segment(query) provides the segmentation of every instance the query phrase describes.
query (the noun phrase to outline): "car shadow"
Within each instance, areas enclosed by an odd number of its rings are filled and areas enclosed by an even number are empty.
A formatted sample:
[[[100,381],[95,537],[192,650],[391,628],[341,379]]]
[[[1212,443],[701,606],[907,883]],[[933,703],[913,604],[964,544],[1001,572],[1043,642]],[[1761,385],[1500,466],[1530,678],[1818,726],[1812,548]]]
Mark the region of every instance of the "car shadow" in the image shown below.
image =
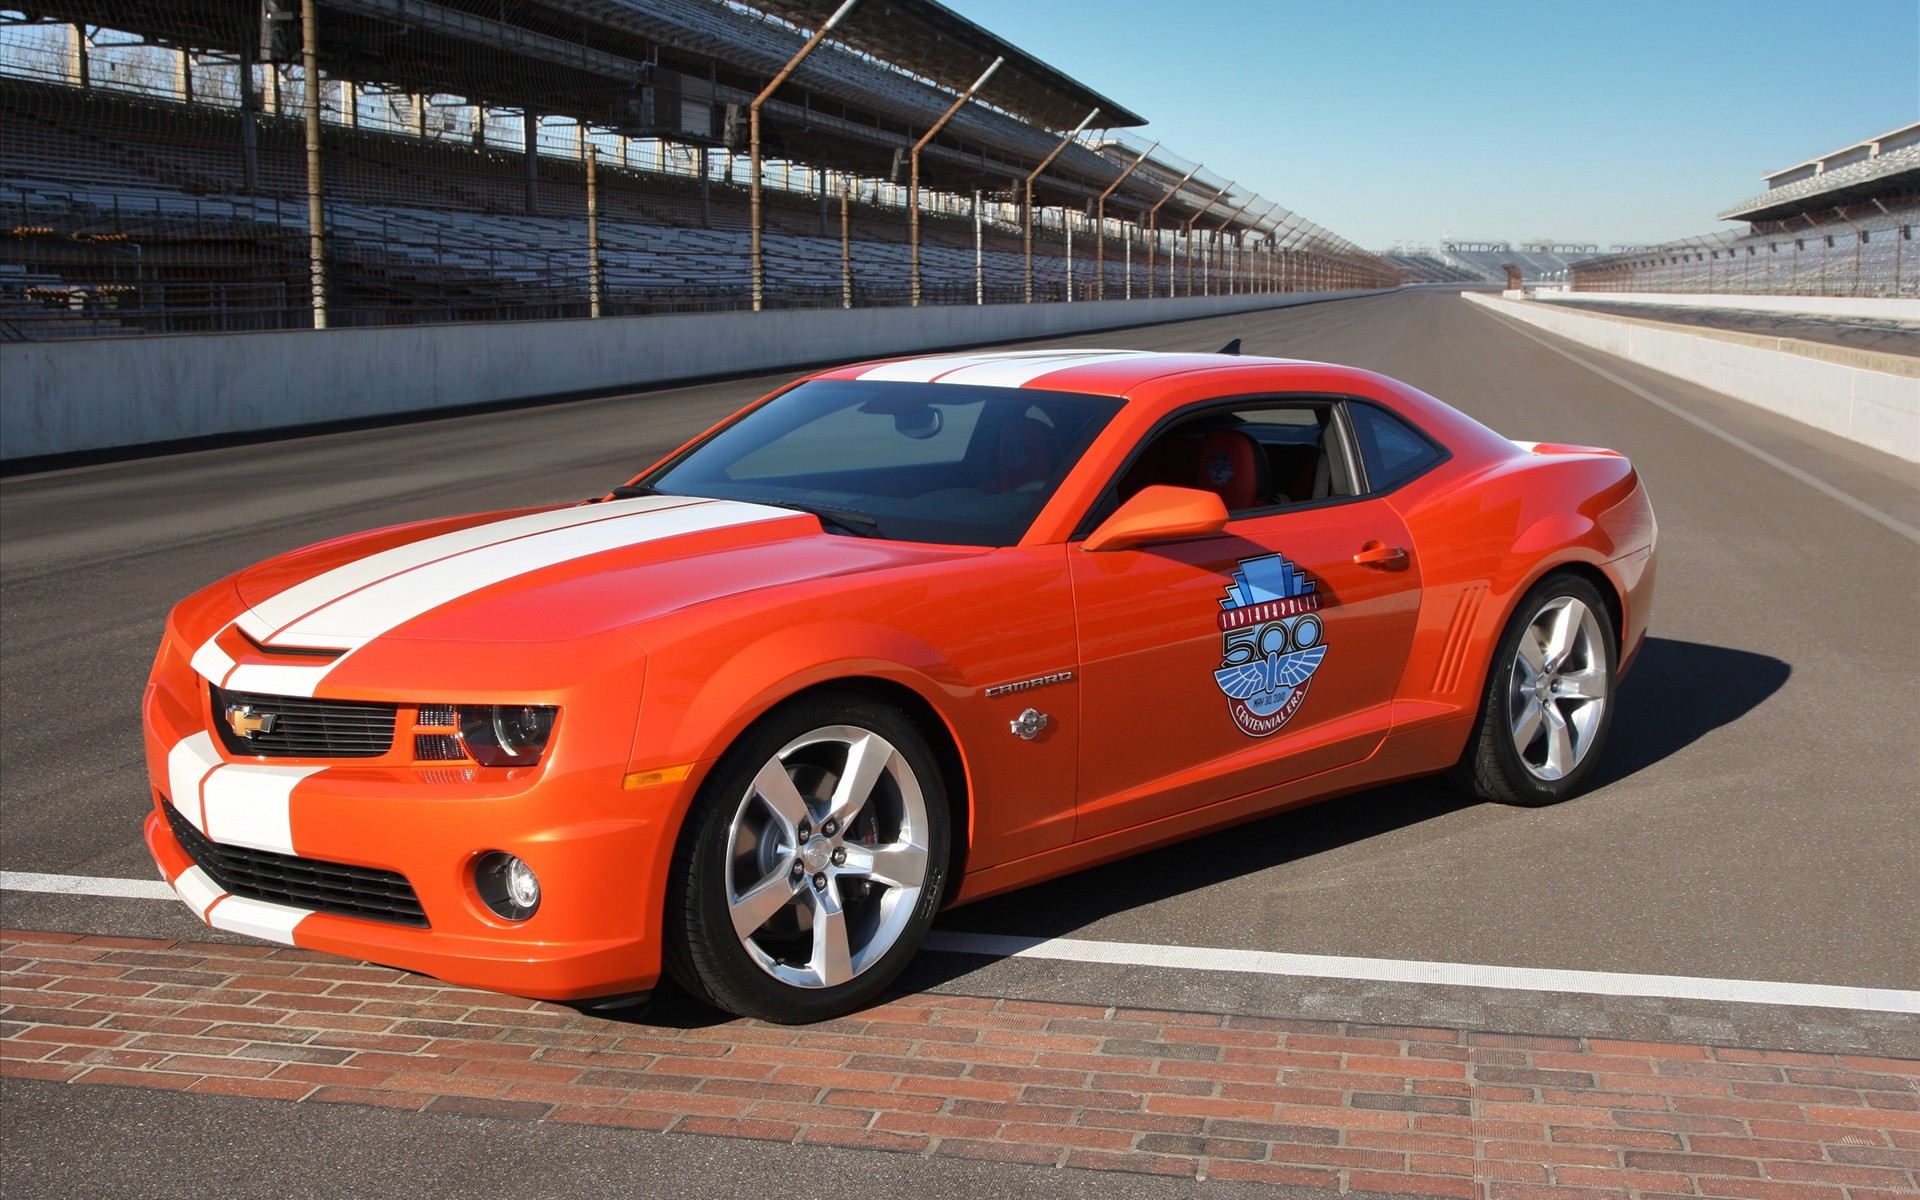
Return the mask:
[[[1434,777],[1385,786],[1274,815],[953,910],[939,918],[937,928],[955,931],[1006,933],[1035,938],[1064,937],[1104,918],[1427,822],[1481,803]],[[1717,729],[1737,721],[1779,691],[1791,674],[1790,664],[1770,656],[1732,648],[1663,638],[1649,638],[1622,688],[1604,756],[1588,786],[1598,789],[1651,768]],[[708,1027],[731,1019],[665,982],[647,1005],[613,1018],[676,1028]],[[946,952],[919,954],[888,994],[901,995],[932,989],[978,970],[980,955]]]
[[[1776,657],[1728,647],[1649,636],[1624,682],[1603,755],[1588,786],[1595,788],[1623,780],[1674,755],[1702,737],[1740,719],[1778,692],[1791,676],[1792,666]]]

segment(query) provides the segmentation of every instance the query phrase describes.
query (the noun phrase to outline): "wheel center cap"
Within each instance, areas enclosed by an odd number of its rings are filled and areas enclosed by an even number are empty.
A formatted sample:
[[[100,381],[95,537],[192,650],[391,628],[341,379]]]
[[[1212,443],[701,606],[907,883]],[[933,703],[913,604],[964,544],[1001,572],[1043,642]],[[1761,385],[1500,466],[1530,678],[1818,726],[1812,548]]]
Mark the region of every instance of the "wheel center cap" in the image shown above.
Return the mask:
[[[832,854],[832,845],[827,838],[816,836],[808,841],[800,853],[801,860],[808,874],[817,874],[824,870],[831,860]]]

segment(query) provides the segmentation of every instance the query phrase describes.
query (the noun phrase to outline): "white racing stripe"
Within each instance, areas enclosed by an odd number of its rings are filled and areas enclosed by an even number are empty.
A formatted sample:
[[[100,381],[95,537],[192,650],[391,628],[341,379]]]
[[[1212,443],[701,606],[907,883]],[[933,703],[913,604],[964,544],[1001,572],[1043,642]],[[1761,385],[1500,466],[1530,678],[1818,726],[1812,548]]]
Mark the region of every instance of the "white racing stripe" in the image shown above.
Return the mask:
[[[987,386],[1016,387],[1042,375],[1073,367],[1151,355],[1146,351],[1081,350],[1043,349],[975,355],[958,355],[913,359],[884,364],[861,373],[857,378],[863,381],[934,382]]]
[[[234,690],[286,696],[311,696],[350,653],[395,627],[482,588],[583,557],[672,537],[793,516],[789,510],[737,502],[660,496],[557,510],[475,527],[401,546],[332,569],[257,604],[235,622],[257,640],[284,645],[343,650],[341,658],[309,664],[251,664],[236,666],[211,640],[194,655],[194,666],[214,682]],[[222,676],[208,673],[224,664],[228,668]]]
[[[677,536],[794,515],[788,510],[728,501],[703,501],[641,514],[620,515],[476,548],[417,566],[341,597],[281,628],[275,639],[290,645],[356,649],[396,626],[468,594],[515,577],[580,558]]]
[[[168,755],[168,797],[187,822],[204,833],[206,824],[202,801],[201,786],[205,779],[225,764],[209,732],[202,731],[192,735],[173,746]]]
[[[321,771],[324,767],[285,767],[251,764],[226,764],[213,771],[202,781],[201,790],[206,835],[220,842],[288,855],[297,854],[292,842],[290,823],[290,795],[298,782]]]
[[[690,503],[683,497],[643,497],[586,506],[571,506],[478,525],[401,545],[349,562],[308,579],[254,605],[253,612],[240,620],[241,627],[257,640],[269,640],[278,629],[346,595],[390,577],[439,559],[505,541],[622,515],[632,515]]]
[[[208,924],[226,931],[291,945],[295,944],[293,933],[301,921],[313,913],[309,910],[229,895],[206,911],[205,918]]]
[[[1849,986],[1297,954],[1279,952],[1173,946],[1064,938],[1047,939],[936,930],[927,937],[926,950],[997,958],[1025,958],[1151,968],[1402,983],[1609,996],[1691,999],[1777,1006],[1784,1005],[1909,1014],[1920,1013],[1920,991]],[[194,867],[177,879],[172,889],[148,881],[0,871],[0,890],[149,899],[170,899],[176,890],[193,906],[184,882],[200,869]],[[244,908],[234,910],[235,925],[212,924],[263,937],[258,928],[278,928],[272,922],[287,922],[288,933],[306,911],[277,905],[261,906],[278,911],[269,917]],[[220,896],[219,890],[200,873],[208,905]],[[216,916],[234,903],[258,904],[229,897],[214,910]],[[236,928],[241,920],[256,922],[246,929]]]
[[[1002,387],[1020,387],[1042,376],[1055,372],[1128,360],[1152,354],[1144,351],[1103,351],[1078,354],[1063,354],[1044,359],[1029,360],[1009,359],[965,367],[940,376],[938,381],[944,384]]]
[[[184,871],[172,881],[171,890],[175,896],[203,920],[209,908],[221,900],[226,894],[201,867],[193,866]]]
[[[1692,999],[1770,1005],[1785,1005],[1920,1014],[1920,991],[1828,985],[1314,955],[1056,938],[1052,939],[937,931],[928,936],[926,949],[1003,958],[1028,958],[1160,968],[1597,995]]]

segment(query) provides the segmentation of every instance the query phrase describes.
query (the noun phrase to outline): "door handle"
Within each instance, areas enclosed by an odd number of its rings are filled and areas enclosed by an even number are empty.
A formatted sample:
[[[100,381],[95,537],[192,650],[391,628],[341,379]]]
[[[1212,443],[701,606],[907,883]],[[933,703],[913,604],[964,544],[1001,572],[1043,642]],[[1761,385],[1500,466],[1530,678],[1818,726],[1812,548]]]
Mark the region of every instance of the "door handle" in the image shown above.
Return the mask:
[[[1407,551],[1400,547],[1389,547],[1376,540],[1370,540],[1364,544],[1360,552],[1353,556],[1353,561],[1359,565],[1380,570],[1399,571],[1407,569],[1410,560]]]

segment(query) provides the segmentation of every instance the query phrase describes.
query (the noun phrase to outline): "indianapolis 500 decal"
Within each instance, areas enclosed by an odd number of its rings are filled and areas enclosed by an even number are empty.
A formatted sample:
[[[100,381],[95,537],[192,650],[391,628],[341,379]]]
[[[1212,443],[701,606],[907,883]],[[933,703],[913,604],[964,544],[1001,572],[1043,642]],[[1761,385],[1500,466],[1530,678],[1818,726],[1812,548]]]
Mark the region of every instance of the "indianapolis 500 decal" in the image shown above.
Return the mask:
[[[1251,737],[1271,736],[1291,720],[1305,701],[1312,677],[1326,655],[1320,597],[1311,578],[1279,554],[1240,561],[1232,576],[1217,620],[1223,635],[1222,665],[1213,673],[1217,684],[1228,699],[1229,712],[1239,729]]]

